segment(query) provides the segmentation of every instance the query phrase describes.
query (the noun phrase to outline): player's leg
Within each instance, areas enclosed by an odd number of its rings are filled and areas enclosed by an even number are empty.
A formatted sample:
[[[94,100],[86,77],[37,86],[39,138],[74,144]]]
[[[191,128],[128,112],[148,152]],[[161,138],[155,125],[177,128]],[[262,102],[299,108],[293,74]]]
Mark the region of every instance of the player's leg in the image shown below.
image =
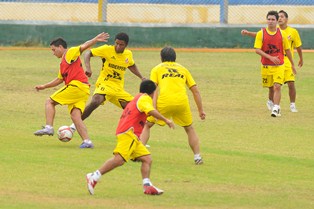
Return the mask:
[[[123,89],[119,89],[121,88],[117,89],[107,90],[107,100],[118,107],[124,109],[129,102],[134,98],[131,94],[127,92]]]
[[[49,97],[46,101],[45,106],[45,111],[46,125],[41,129],[34,132],[34,135],[39,136],[47,135],[51,136],[54,135],[53,122],[54,122],[55,112],[55,106],[59,104],[58,103],[54,101],[50,98]]]
[[[98,94],[94,94],[92,97],[92,101],[88,104],[84,110],[83,114],[81,115],[81,119],[84,120],[91,115],[92,112],[101,104],[106,100],[105,97],[107,95]],[[73,122],[70,126],[71,129],[73,133],[76,131],[76,127],[74,123]]]
[[[188,100],[187,101],[183,103],[179,106],[174,106],[171,108],[172,116],[174,123],[184,128],[185,132],[187,133],[189,146],[192,150],[194,154],[194,161],[196,165],[202,164],[203,162],[202,158],[200,154],[200,141],[196,132],[192,124],[193,122],[192,115],[190,107]]]
[[[76,128],[76,129],[81,137],[81,138],[83,141],[81,145],[80,144],[80,148],[94,148],[94,146],[88,135],[87,128],[82,119],[81,120],[81,116],[82,114],[81,109],[77,108],[73,108],[71,112],[71,118]]]
[[[272,111],[271,116],[274,117],[280,116],[280,108],[281,92],[281,84],[277,83],[274,83],[274,106]]]
[[[268,101],[266,103],[267,108],[268,108],[271,112],[274,105],[273,100],[273,93],[274,95],[273,87],[273,83],[272,76],[268,75],[268,66],[263,66],[262,64],[261,69],[262,87],[267,88],[268,88]]]
[[[86,175],[87,185],[90,194],[94,194],[94,188],[98,181],[100,180],[101,176],[117,167],[121,166],[130,159],[130,156],[136,146],[135,140],[139,141],[131,132],[133,131],[131,130],[127,132],[122,134],[117,135],[117,144],[113,152],[114,156],[108,160],[97,170],[93,172]]]
[[[268,100],[266,104],[268,109],[271,111],[274,105],[273,100],[274,93],[273,86],[268,88],[269,90],[268,96]]]
[[[147,143],[150,137],[150,129],[154,124],[154,123],[147,121],[146,122],[142,131],[140,138],[141,142],[145,145],[147,145]]]
[[[106,98],[104,97],[107,95],[103,94],[94,94],[92,97],[92,98],[91,102],[87,105],[82,115],[82,120],[84,120],[91,115],[92,112],[100,106],[98,105],[100,105],[104,102]]]
[[[184,129],[186,133],[187,133],[189,146],[190,146],[194,154],[194,160],[196,165],[202,164],[203,162],[203,161],[200,154],[200,141],[196,132],[193,126],[191,125],[189,126],[185,126]]]
[[[295,80],[295,76],[292,70],[290,62],[285,60],[285,70],[284,79],[284,83],[287,83],[289,92],[290,104],[290,108],[291,112],[298,112],[298,109],[297,111],[295,103],[296,99],[296,95]]]
[[[91,173],[88,173],[86,176],[88,190],[91,195],[95,194],[94,193],[94,189],[98,181],[100,180],[101,176],[109,172],[117,167],[122,166],[125,162],[123,158],[117,152],[113,157],[109,159],[97,170]]]
[[[287,83],[289,90],[290,104],[290,108],[291,112],[298,112],[298,109],[297,111],[295,103],[296,99],[296,92],[295,83],[294,81],[291,81],[287,82]]]
[[[131,159],[138,161],[141,161],[142,165],[141,166],[141,172],[143,184],[143,190],[144,194],[153,195],[158,195],[163,194],[164,191],[154,186],[150,180],[150,176],[152,161],[151,154],[143,144],[137,141],[136,144],[137,144],[131,156]]]

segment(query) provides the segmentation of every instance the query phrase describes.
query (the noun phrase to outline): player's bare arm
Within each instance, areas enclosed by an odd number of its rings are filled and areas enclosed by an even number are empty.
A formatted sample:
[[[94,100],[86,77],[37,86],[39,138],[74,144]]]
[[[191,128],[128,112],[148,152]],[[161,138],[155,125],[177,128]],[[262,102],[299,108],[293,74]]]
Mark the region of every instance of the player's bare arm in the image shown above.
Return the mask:
[[[255,52],[261,56],[262,56],[272,61],[274,64],[279,65],[280,63],[280,59],[277,57],[272,56],[266,53],[260,49],[255,49]]]
[[[257,33],[256,32],[252,32],[245,29],[241,30],[241,35],[245,36],[249,36],[255,38]]]
[[[110,37],[108,33],[102,32],[92,39],[87,41],[83,44],[80,47],[80,49],[81,53],[90,47],[98,42],[107,42],[109,38]]]
[[[174,129],[175,127],[175,126],[172,120],[170,120],[166,118],[162,115],[156,110],[151,110],[153,111],[149,111],[148,114],[149,115],[150,115],[159,120],[161,120],[165,122],[169,127],[170,128]]]
[[[299,56],[299,61],[298,66],[301,68],[303,65],[303,58],[302,47],[301,46],[296,48],[297,50],[297,52]]]
[[[143,77],[139,71],[136,65],[136,64],[133,65],[128,67],[128,68],[131,72],[142,80],[143,80],[147,79]]]
[[[293,73],[296,75],[297,74],[296,69],[294,65],[294,63],[290,49],[286,49],[288,50],[285,50],[287,56],[291,64]]]
[[[205,120],[206,116],[206,114],[203,109],[202,100],[200,93],[197,86],[195,85],[190,88],[190,89],[193,95],[195,103],[196,103],[198,109],[199,115],[199,117],[202,119],[200,120]]]
[[[56,86],[62,83],[63,81],[62,79],[56,78],[55,79],[45,84],[35,86],[35,88],[37,91],[46,89],[47,88],[55,87]]]
[[[89,77],[93,76],[92,75],[92,72],[90,64],[90,60],[92,56],[92,54],[90,50],[89,50],[85,53],[84,57],[85,69],[85,74]]]

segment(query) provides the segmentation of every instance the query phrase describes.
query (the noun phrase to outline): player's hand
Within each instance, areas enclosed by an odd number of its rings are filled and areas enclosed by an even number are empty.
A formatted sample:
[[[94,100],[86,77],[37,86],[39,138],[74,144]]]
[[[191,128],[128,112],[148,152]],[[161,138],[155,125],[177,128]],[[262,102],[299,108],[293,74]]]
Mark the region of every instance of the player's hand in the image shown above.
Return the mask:
[[[244,36],[248,34],[248,30],[243,29],[242,31],[241,29],[241,35]]]
[[[301,68],[303,65],[303,61],[304,60],[300,59],[298,64],[299,65],[297,66]]]
[[[173,122],[173,121],[167,119],[166,123],[169,127],[170,128],[174,129],[175,127],[174,123]]]
[[[280,60],[279,57],[277,57],[271,56],[270,59],[274,64],[279,65],[280,64]]]
[[[88,70],[86,70],[85,73],[87,77],[91,77],[92,75],[92,71]]]
[[[297,73],[295,66],[292,66],[292,70],[294,75],[298,74]]]
[[[45,89],[44,85],[39,85],[35,86],[35,88],[37,91]]]
[[[205,112],[201,112],[200,111],[199,116],[201,119],[201,120],[205,120],[206,116],[206,113]]]
[[[111,36],[107,33],[103,32],[99,34],[94,38],[98,41],[96,42],[107,42],[110,37]]]

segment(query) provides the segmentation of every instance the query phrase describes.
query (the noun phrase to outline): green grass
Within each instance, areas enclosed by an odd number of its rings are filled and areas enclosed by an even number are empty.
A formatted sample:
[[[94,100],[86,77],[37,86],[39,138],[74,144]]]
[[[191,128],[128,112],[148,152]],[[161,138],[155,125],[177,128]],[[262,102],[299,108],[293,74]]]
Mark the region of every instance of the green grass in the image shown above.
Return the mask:
[[[177,52],[177,61],[190,69],[200,89],[207,117],[206,121],[201,121],[198,117],[195,103],[191,100],[194,117],[194,125],[201,140],[201,149],[205,164],[201,166],[194,166],[192,152],[188,146],[187,139],[183,129],[177,126],[175,130],[156,126],[152,130],[150,143],[153,160],[151,179],[155,185],[165,190],[163,196],[147,196],[142,193],[140,170],[140,164],[130,162],[104,176],[96,188],[94,197],[88,194],[85,182],[85,174],[99,168],[105,160],[109,158],[115,145],[115,130],[121,110],[109,103],[97,109],[85,122],[95,145],[94,150],[81,150],[77,147],[82,143],[77,134],[71,142],[63,143],[52,137],[35,137],[32,133],[44,124],[44,102],[57,88],[36,92],[34,86],[51,80],[56,76],[60,60],[54,57],[49,50],[0,50],[1,62],[0,79],[0,134],[1,140],[0,163],[0,208],[39,208],[118,208],[213,208],[223,209],[227,208],[300,209],[314,208],[314,88],[313,53],[304,53],[305,66],[299,71],[296,82],[298,114],[289,112],[288,86],[283,86],[281,107],[282,117],[273,119],[266,108],[267,90],[260,87],[259,56],[254,53],[232,53]],[[159,51],[134,51],[134,57],[139,68],[145,77],[149,77],[150,69],[160,62]],[[58,106],[55,121],[55,127],[71,123],[66,107]],[[127,71],[125,87],[133,95],[138,91],[139,79]],[[92,64],[94,74],[90,81],[94,84],[102,62],[94,57]]]

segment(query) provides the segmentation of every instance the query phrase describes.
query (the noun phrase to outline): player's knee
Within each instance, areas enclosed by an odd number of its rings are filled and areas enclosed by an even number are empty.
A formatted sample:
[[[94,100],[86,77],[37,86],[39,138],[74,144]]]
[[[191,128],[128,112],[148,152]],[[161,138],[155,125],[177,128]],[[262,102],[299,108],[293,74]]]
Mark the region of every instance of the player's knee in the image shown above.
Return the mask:
[[[96,107],[98,107],[103,101],[104,103],[104,97],[100,95],[97,95],[93,96],[93,97],[90,105]]]

